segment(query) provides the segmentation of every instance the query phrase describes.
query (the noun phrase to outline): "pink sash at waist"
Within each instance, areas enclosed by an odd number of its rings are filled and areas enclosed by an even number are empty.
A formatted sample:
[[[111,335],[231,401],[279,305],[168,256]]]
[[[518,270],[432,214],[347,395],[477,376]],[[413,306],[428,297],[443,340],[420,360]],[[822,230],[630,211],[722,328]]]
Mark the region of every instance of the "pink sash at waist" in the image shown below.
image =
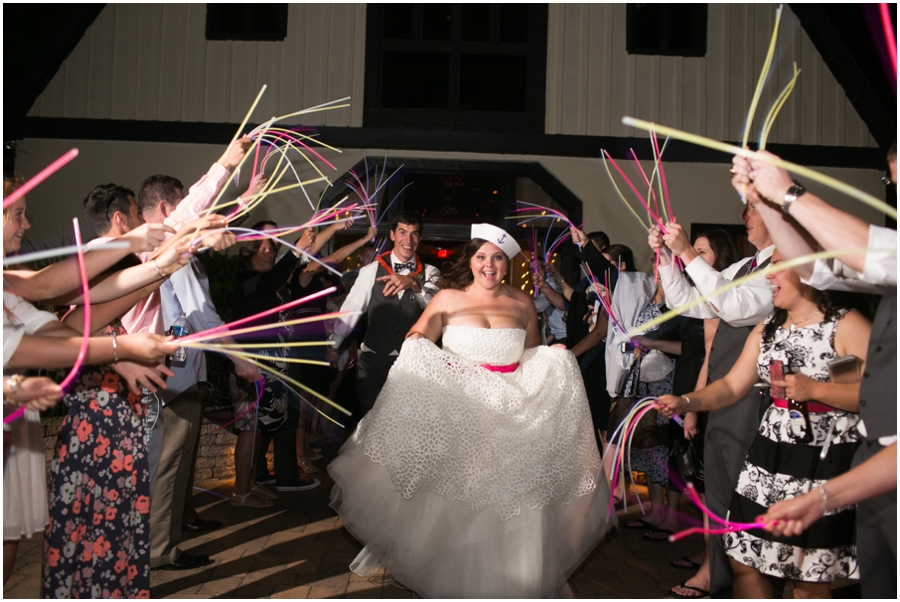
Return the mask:
[[[838,409],[816,402],[809,402],[805,404],[807,407],[809,412],[814,413],[826,413],[839,411]],[[773,398],[774,405],[783,409],[788,409],[788,401],[780,398]]]
[[[502,365],[498,366],[496,365],[482,364],[481,367],[493,372],[505,373],[509,373],[514,372],[518,368],[519,364],[518,362],[512,364],[506,365]]]

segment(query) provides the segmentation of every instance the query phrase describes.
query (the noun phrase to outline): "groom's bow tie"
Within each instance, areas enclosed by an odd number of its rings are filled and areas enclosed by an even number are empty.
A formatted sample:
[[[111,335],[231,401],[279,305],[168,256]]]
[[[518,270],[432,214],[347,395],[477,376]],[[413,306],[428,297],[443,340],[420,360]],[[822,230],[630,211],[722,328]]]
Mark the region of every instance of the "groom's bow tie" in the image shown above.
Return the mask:
[[[394,263],[394,273],[398,273],[403,270],[413,271],[415,267],[415,261],[411,261],[406,263]]]

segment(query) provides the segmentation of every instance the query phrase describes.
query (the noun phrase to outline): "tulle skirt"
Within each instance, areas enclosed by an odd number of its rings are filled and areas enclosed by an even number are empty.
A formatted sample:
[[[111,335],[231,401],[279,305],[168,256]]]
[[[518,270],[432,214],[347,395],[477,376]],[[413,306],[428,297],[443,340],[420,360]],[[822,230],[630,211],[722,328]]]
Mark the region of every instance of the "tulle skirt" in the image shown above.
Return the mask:
[[[366,546],[350,567],[363,576],[385,567],[398,582],[427,598],[524,598],[569,596],[566,580],[604,536],[616,515],[607,516],[609,490],[602,472],[581,376],[570,352],[545,348],[525,351],[515,372],[499,375],[426,343],[407,341],[373,410],[367,415],[328,470],[335,481],[331,502],[349,532]],[[472,389],[491,392],[486,396],[472,395]]]

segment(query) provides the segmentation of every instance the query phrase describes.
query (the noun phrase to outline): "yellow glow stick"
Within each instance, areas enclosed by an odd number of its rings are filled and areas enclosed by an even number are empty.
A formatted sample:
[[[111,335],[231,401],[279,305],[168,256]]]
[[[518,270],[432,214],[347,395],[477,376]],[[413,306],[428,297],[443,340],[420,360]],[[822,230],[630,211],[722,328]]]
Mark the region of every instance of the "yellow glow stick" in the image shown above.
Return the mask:
[[[754,116],[764,86],[769,73],[775,50],[779,25],[783,8],[781,4],[776,12],[774,27],[766,58],[753,96],[751,102],[742,139],[742,147],[747,146]]]
[[[246,359],[250,358],[289,363],[307,364],[311,365],[330,366],[330,362],[315,360],[310,360],[295,358],[285,358],[281,357],[275,358],[271,356],[260,354],[243,352],[233,349],[228,349],[230,354]],[[195,344],[194,347],[203,348]],[[218,351],[223,351],[223,349],[215,349]]]
[[[701,136],[634,118],[626,116],[622,118],[622,123],[628,126],[647,131],[653,126],[659,132],[674,138],[723,152],[728,154],[741,156],[767,163],[832,188],[864,203],[896,220],[897,216],[897,210],[869,194],[836,179],[811,169],[790,162],[764,155],[760,155],[753,151]]]
[[[275,119],[274,121],[278,122],[290,117],[325,110],[340,108],[344,108],[350,106],[349,103],[336,106],[331,106],[337,103],[350,100],[350,96],[335,100],[319,105],[281,116]]]
[[[265,83],[260,90],[256,98],[252,104],[249,111],[248,111],[236,132],[229,145],[239,138],[241,132],[251,116],[267,87]]]
[[[255,360],[248,358],[239,358],[255,366],[260,370],[272,375],[272,377],[286,385],[290,383],[320,399],[348,416],[352,415],[349,411],[313,390],[277,370],[263,364]],[[320,410],[302,396],[298,394],[298,397],[308,404],[311,408],[330,421],[343,428],[344,426]],[[233,351],[220,350],[219,352],[225,355],[238,357]]]
[[[207,341],[229,336],[248,334],[264,330],[269,330],[289,326],[327,320],[338,317],[363,314],[360,310],[351,312],[337,312],[325,315],[297,319],[288,321],[250,327],[237,330],[221,331],[202,336],[191,335],[191,342],[204,340]]]
[[[601,152],[601,157],[610,181],[618,196],[631,213],[637,220],[645,231],[649,232],[649,227],[645,224],[640,216],[637,212],[627,200],[615,182],[606,158]]]
[[[797,67],[795,62],[793,65],[793,76],[779,96],[771,108],[764,122],[758,146],[759,150],[765,150],[767,138],[778,114],[792,92],[800,72]]]
[[[701,296],[677,308],[673,309],[658,317],[630,330],[626,335],[632,337],[642,335],[650,329],[671,319],[694,307],[714,298],[753,279],[759,278],[820,259],[826,259],[837,258],[845,255],[872,252],[896,254],[896,249],[870,249],[866,247],[856,247],[838,250],[813,253],[790,260],[768,265],[767,267],[732,281],[709,294]]]
[[[318,398],[346,415],[351,416],[351,412],[322,395],[290,377],[253,359],[247,359],[245,360],[261,369],[273,374],[277,379],[282,380],[294,385]],[[234,352],[228,351],[224,354],[231,355],[236,355]],[[279,358],[267,358],[271,361]]]
[[[184,343],[178,342],[182,346],[191,346],[202,347],[206,349],[218,349],[222,348],[227,349],[231,348],[238,349],[253,349],[279,347],[301,347],[324,346],[332,346],[331,341],[301,342],[292,342],[282,343],[278,342],[266,343],[244,344],[238,343],[231,344],[211,343],[204,343],[189,341]]]
[[[235,171],[239,171],[242,165],[253,152],[259,142],[257,138],[245,153],[235,170]],[[213,209],[217,208],[218,203],[228,187],[226,182],[221,189],[209,208]],[[191,239],[189,245],[191,247],[199,234],[200,230],[197,229]]]

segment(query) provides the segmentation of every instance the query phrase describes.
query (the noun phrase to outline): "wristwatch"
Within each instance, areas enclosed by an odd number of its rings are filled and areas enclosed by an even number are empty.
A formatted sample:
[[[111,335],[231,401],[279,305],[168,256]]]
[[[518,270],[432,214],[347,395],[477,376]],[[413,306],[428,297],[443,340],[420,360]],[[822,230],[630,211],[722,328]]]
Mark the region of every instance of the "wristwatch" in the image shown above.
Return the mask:
[[[789,214],[790,206],[802,195],[807,191],[801,184],[795,182],[793,186],[790,187],[784,199],[781,209],[785,214]]]

